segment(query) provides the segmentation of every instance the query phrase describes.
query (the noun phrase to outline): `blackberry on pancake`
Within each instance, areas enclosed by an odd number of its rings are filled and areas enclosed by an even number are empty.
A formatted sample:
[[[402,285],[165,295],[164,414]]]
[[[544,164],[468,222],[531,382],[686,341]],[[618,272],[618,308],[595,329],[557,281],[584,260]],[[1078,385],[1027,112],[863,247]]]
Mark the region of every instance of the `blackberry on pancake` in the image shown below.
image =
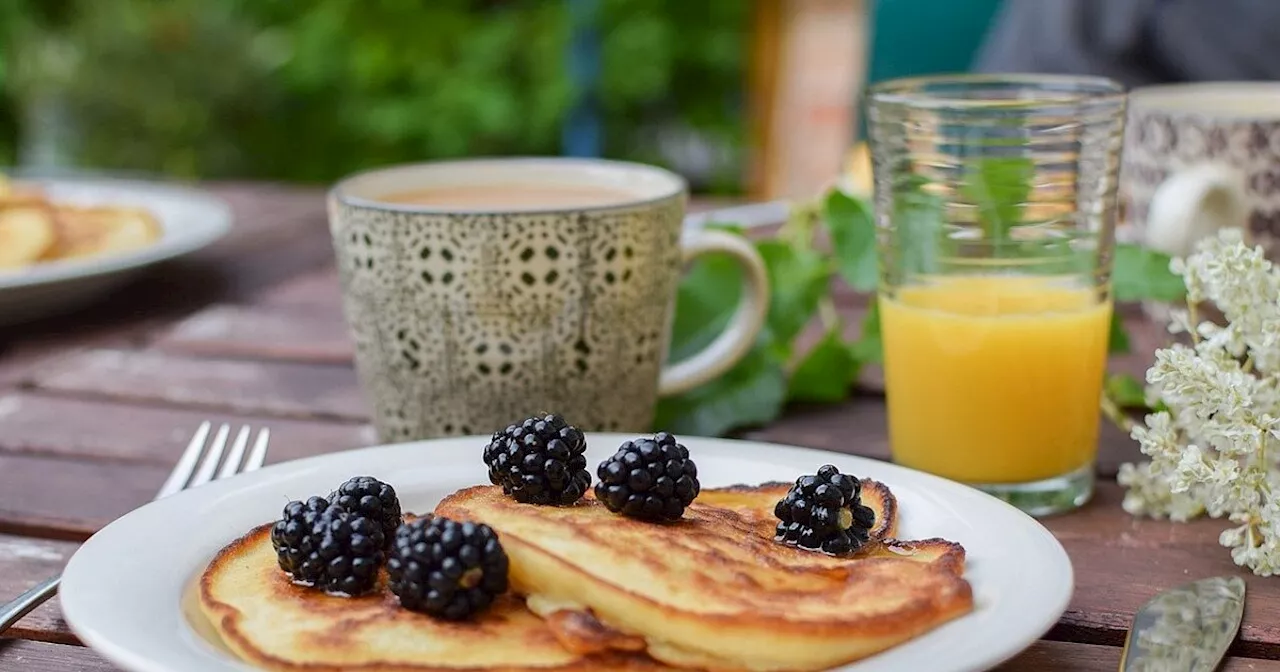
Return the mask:
[[[314,587],[330,592],[355,596],[370,591],[376,583],[378,569],[383,561],[384,536],[379,521],[333,504],[321,497],[311,497],[306,502],[292,501],[285,506],[281,518],[271,528],[271,541],[277,555],[277,564],[297,583]]]
[[[327,497],[329,502],[355,513],[377,520],[380,524],[385,542],[389,545],[402,521],[401,506],[394,488],[390,485],[370,476],[357,476],[346,481]]]
[[[870,531],[875,521],[875,513],[860,502],[861,483],[856,477],[840,473],[834,465],[823,465],[815,475],[806,475],[799,478],[775,508],[775,516],[780,520],[776,527],[775,540],[809,550],[818,550],[833,555],[846,555],[857,550],[868,541]]]
[[[582,432],[557,415],[551,414],[526,419],[492,435],[491,442],[484,448],[483,459],[489,470],[490,482],[502,487],[504,493],[521,503],[565,506],[574,504],[585,494],[591,483],[591,475],[586,471],[585,438]]]
[[[673,521],[681,518],[686,507],[696,498],[700,491],[696,466],[689,456],[687,448],[677,442],[674,436],[665,432],[659,432],[653,437],[624,442],[613,456],[600,463],[597,470],[599,481],[595,487],[595,495],[609,510],[633,518],[651,521]]]
[[[404,608],[451,620],[463,620],[490,607],[495,598],[508,589],[508,558],[494,531],[486,525],[467,522],[460,523],[440,516],[428,516],[404,524],[398,529],[387,565],[390,589],[399,599]]]

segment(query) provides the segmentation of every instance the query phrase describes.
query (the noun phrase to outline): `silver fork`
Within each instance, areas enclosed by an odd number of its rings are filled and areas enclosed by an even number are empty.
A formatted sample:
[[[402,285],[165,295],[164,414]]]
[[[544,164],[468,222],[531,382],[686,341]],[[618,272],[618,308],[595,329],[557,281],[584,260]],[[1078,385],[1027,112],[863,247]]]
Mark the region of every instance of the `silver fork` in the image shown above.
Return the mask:
[[[183,490],[193,488],[215,480],[257,470],[264,464],[270,434],[266,427],[259,430],[251,448],[249,450],[250,427],[242,425],[223,461],[230,432],[230,425],[222,424],[206,447],[212,423],[205,421],[198,428],[167,479],[153,499],[158,500]],[[0,606],[0,634],[6,630],[33,609],[57,593],[61,576],[58,574],[38,584],[6,604]]]

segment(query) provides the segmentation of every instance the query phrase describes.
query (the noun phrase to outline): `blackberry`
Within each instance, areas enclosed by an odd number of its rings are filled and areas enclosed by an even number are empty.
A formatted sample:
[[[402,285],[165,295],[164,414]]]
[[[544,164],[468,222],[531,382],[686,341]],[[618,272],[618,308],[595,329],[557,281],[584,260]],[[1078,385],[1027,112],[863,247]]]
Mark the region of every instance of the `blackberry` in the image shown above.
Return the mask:
[[[390,589],[399,599],[404,608],[452,620],[465,619],[488,608],[495,598],[508,589],[508,558],[494,531],[486,525],[467,522],[461,523],[440,516],[428,516],[402,525],[397,532],[387,565]]]
[[[591,483],[591,476],[586,470],[585,439],[581,431],[567,423],[558,414],[532,417],[493,434],[490,443],[484,448],[483,459],[489,470],[490,481],[503,488],[504,493],[523,503],[567,506],[575,503],[585,494]]]
[[[393,487],[372,477],[366,476],[360,476],[349,479],[327,497],[329,501],[350,511],[377,520],[381,527],[385,541],[389,545],[402,521],[401,507],[396,493]]]
[[[282,518],[275,523],[271,532],[272,545],[276,551],[278,564],[297,583],[353,596],[367,592],[374,587],[383,558],[384,536],[378,521],[335,505],[320,497],[312,497],[305,502],[292,500],[284,508]]]
[[[700,492],[696,466],[689,456],[688,450],[669,433],[661,432],[653,437],[624,442],[613,456],[599,464],[597,474],[600,480],[595,487],[595,495],[609,510],[629,517],[653,521],[674,521],[681,517],[685,509]]]
[[[789,545],[795,545],[805,549],[818,550],[833,555],[844,555],[855,551],[868,541],[870,529],[874,522],[874,511],[860,503],[860,481],[854,476],[840,473],[834,465],[825,465],[818,470],[817,475],[801,476],[775,508],[775,516],[779,519],[775,539]]]

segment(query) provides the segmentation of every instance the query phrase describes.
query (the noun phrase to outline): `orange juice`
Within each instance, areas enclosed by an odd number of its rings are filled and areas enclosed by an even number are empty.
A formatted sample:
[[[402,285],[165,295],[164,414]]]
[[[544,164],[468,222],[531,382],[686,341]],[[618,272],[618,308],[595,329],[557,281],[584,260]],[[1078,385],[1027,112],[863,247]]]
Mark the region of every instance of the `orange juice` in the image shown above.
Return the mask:
[[[1020,276],[963,276],[939,278],[927,285],[899,287],[894,298],[880,298],[890,439],[895,462],[971,484],[1027,483],[1063,475],[1091,464],[1095,458],[1099,425],[1099,404],[1107,352],[1111,304],[1098,302],[1094,289],[1063,286],[1061,279]]]

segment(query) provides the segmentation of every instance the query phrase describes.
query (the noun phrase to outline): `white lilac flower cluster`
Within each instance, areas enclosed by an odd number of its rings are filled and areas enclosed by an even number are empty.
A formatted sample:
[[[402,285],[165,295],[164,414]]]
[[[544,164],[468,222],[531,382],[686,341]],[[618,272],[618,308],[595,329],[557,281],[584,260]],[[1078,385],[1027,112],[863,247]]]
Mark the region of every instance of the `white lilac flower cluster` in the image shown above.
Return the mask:
[[[1220,544],[1230,548],[1234,562],[1266,577],[1280,572],[1280,499],[1272,494],[1280,485],[1280,273],[1258,248],[1246,245],[1237,229],[1201,241],[1193,255],[1173,262],[1171,270],[1183,277],[1187,291],[1187,309],[1173,312],[1169,332],[1185,335],[1182,342],[1156,352],[1154,365],[1147,371],[1148,395],[1159,410],[1131,431],[1149,462],[1123,465],[1117,480],[1128,489],[1122,506],[1131,514],[1182,521],[1202,514],[1227,518],[1234,524],[1220,535]],[[1211,302],[1221,314],[1223,324],[1198,319],[1196,307]]]

